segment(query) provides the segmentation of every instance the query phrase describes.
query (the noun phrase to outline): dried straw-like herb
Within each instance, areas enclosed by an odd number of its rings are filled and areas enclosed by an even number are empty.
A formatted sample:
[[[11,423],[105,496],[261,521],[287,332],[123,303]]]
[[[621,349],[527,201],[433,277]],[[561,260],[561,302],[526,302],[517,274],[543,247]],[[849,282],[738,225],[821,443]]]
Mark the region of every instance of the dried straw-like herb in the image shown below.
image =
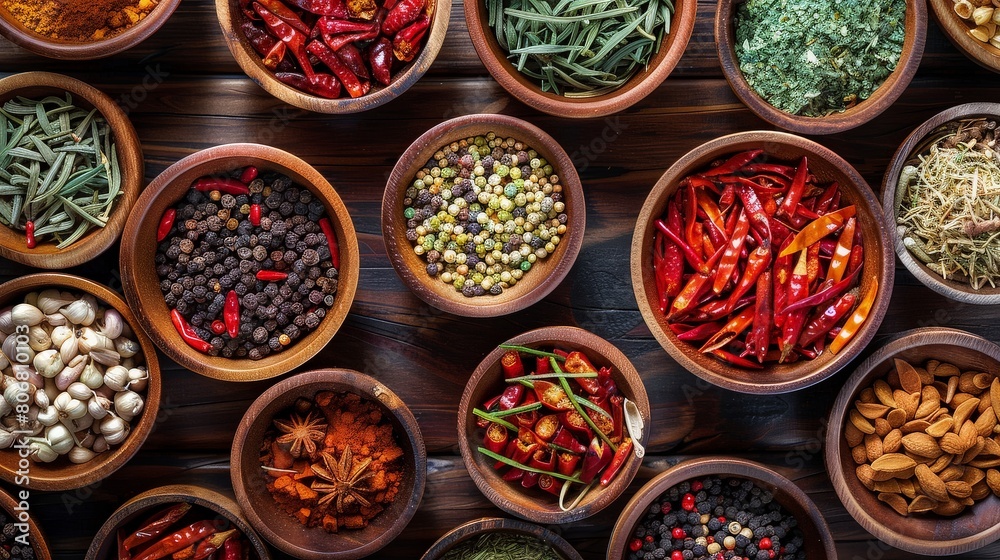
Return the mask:
[[[459,543],[442,557],[443,560],[562,560],[560,556],[547,544],[532,536],[506,532],[491,532],[474,539],[468,539]]]
[[[674,7],[671,0],[486,0],[488,20],[502,48],[509,53],[508,58],[520,72],[538,81],[543,91],[549,91],[569,97],[593,97],[615,90],[646,66],[657,51],[670,27]]]
[[[108,123],[94,110],[84,110],[73,105],[72,97],[68,92],[64,99],[52,96],[37,100],[20,97],[7,101],[0,110],[0,224],[25,231],[30,221],[35,240],[53,239],[60,249],[70,245],[94,228],[105,226],[116,199],[121,193],[121,179],[116,148]]]
[[[947,125],[930,136],[929,147],[918,151],[918,158],[902,170],[897,187],[897,222],[904,244],[913,255],[944,278],[967,282],[975,289],[988,285],[995,287],[1000,276],[1000,156],[993,148],[997,123],[983,119],[968,119]]]

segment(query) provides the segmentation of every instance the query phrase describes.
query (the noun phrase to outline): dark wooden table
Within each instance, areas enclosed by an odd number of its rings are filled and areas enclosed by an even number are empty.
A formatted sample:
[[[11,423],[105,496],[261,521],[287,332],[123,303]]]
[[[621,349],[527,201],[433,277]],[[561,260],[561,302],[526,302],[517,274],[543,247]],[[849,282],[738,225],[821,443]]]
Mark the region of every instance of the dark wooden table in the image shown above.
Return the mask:
[[[721,134],[770,127],[750,113],[735,97],[720,72],[712,32],[715,3],[702,0],[692,41],[674,73],[654,94],[622,114],[603,119],[572,121],[539,114],[510,97],[491,79],[471,47],[460,2],[455,3],[447,40],[430,72],[399,99],[362,115],[340,116],[312,114],[285,105],[264,92],[241,72],[224,44],[212,0],[185,0],[169,22],[153,37],[134,50],[98,62],[62,62],[40,58],[0,41],[0,67],[5,73],[46,69],[80,78],[107,92],[129,111],[144,148],[147,181],[185,155],[210,146],[232,142],[264,142],[293,152],[322,171],[348,205],[358,232],[362,258],[360,285],[350,316],[332,343],[303,369],[330,366],[352,368],[378,377],[408,403],[418,419],[429,451],[428,483],[420,510],[406,530],[377,557],[416,558],[450,528],[473,518],[501,514],[474,487],[457,451],[455,410],[469,373],[494,345],[516,334],[545,325],[578,325],[610,340],[630,357],[643,377],[653,408],[652,437],[645,465],[630,491],[600,514],[580,522],[552,528],[570,540],[587,559],[604,558],[610,530],[631,492],[675,460],[694,455],[729,454],[757,459],[782,472],[810,494],[827,518],[842,558],[877,560],[914,557],[883,545],[858,526],[841,505],[822,466],[823,420],[851,367],[818,386],[780,397],[747,396],[714,388],[679,367],[652,338],[637,309],[628,274],[629,246],[638,209],[660,174],[684,152]],[[500,112],[527,119],[553,135],[573,157],[585,184],[589,219],[583,251],[569,276],[548,298],[526,310],[500,319],[466,319],[438,312],[409,293],[389,265],[380,233],[379,212],[385,180],[398,155],[424,130],[450,117],[479,112]],[[215,381],[179,368],[161,356],[165,390],[159,422],[141,452],[125,467],[97,485],[65,493],[32,493],[31,514],[43,525],[58,559],[80,559],[98,528],[116,507],[134,494],[164,483],[189,482],[229,486],[229,448],[235,428],[245,409],[272,381],[236,385]],[[871,123],[844,134],[816,138],[855,165],[877,192],[890,156],[909,131],[937,111],[963,102],[1000,100],[1000,77],[979,68],[951,47],[932,21],[920,70],[903,97]],[[899,266],[889,312],[869,352],[895,333],[922,326],[945,325],[1000,340],[1000,307],[961,307],[928,290]],[[69,270],[120,289],[117,247],[84,266]],[[34,271],[3,260],[0,275],[5,280]],[[998,558],[999,543],[964,558]]]

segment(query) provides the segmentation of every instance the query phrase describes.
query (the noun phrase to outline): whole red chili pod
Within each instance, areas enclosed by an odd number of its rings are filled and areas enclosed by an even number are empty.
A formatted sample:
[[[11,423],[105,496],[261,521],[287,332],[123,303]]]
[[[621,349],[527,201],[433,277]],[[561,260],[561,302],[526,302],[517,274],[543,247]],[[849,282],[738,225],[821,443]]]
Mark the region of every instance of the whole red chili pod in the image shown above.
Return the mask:
[[[261,270],[256,273],[256,278],[261,281],[268,282],[275,282],[282,281],[286,279],[288,275],[284,272],[269,270]]]
[[[240,176],[240,181],[245,184],[249,184],[258,177],[259,171],[257,167],[252,165],[246,167],[242,172]]]
[[[157,537],[165,531],[191,509],[191,503],[184,502],[184,503],[177,504],[157,513],[149,519],[145,520],[139,528],[123,540],[122,546],[127,552]]]
[[[411,24],[397,33],[393,39],[393,51],[396,58],[404,62],[408,62],[415,58],[420,49],[420,44],[426,34],[430,24],[430,18],[425,14],[424,13]]]
[[[202,353],[209,353],[212,349],[212,345],[208,342],[200,338],[191,326],[183,316],[177,309],[172,309],[170,314],[172,323],[184,342],[196,350]]]
[[[371,73],[375,80],[385,86],[388,86],[391,80],[392,50],[392,45],[389,39],[385,37],[380,37],[368,48],[368,61],[371,68]]]
[[[400,0],[391,9],[382,24],[381,31],[384,36],[392,36],[418,18],[424,10],[426,4],[426,0]]]
[[[249,189],[245,184],[236,179],[205,177],[196,180],[192,186],[194,189],[203,192],[208,192],[216,190],[226,194],[239,195],[244,195],[249,194]]]
[[[162,242],[169,235],[176,217],[176,209],[172,208],[166,211],[161,218],[160,222],[157,229],[157,242]]]
[[[239,335],[240,319],[240,304],[239,297],[235,290],[230,290],[227,294],[224,307],[224,320],[227,332],[230,338],[235,338]]]
[[[249,219],[250,223],[254,226],[259,226],[261,219],[261,204],[251,204],[249,212]]]
[[[26,240],[26,245],[28,249],[32,249],[36,247],[37,244],[34,232],[35,228],[34,225],[34,221],[27,221],[25,226]]]
[[[340,96],[341,84],[334,75],[323,73],[315,73],[312,80],[302,74],[291,72],[276,72],[274,75],[278,80],[286,84],[311,94],[330,99],[334,99]]]
[[[226,326],[224,322],[220,320],[214,320],[210,326],[210,330],[215,334],[220,335],[226,332]]]
[[[331,256],[331,261],[334,267],[339,271],[340,267],[340,261],[339,248],[336,236],[334,233],[331,222],[328,218],[324,217],[319,220],[319,224],[323,233],[327,240]]]

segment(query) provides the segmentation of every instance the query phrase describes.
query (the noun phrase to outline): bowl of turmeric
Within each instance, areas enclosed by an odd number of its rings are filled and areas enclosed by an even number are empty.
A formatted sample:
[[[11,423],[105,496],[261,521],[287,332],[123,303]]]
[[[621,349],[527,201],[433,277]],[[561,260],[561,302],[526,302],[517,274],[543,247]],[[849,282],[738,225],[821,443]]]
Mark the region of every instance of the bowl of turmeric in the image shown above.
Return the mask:
[[[276,548],[299,559],[354,559],[372,555],[396,537],[411,520],[422,498],[426,475],[426,451],[415,417],[397,395],[374,378],[348,369],[326,369],[306,372],[287,378],[262,394],[249,408],[236,431],[231,453],[231,479],[239,505],[254,528]]]
[[[0,0],[0,34],[21,47],[36,54],[52,58],[70,60],[87,60],[108,57],[136,46],[154,33],[167,21],[179,4],[181,0],[89,0],[85,2],[66,2],[51,0]]]

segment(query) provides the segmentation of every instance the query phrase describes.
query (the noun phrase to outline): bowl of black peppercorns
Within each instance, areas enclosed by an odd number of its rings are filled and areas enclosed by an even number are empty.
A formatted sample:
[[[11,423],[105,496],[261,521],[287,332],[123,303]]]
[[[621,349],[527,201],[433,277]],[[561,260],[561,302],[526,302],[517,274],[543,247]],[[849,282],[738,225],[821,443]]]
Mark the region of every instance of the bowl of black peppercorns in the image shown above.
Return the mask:
[[[820,511],[808,496],[790,480],[761,464],[733,457],[711,456],[684,461],[654,477],[636,493],[626,506],[615,525],[609,544],[607,558],[615,560],[653,558],[714,559],[722,554],[726,557],[777,560],[833,560],[837,558],[834,541]]]
[[[258,144],[228,144],[199,151],[170,166],[144,190],[128,219],[122,241],[120,262],[126,298],[136,311],[141,326],[160,349],[185,368],[213,378],[237,381],[261,380],[283,374],[306,362],[330,341],[346,317],[356,291],[359,269],[359,253],[356,234],[345,205],[326,179],[306,162],[282,150]]]

